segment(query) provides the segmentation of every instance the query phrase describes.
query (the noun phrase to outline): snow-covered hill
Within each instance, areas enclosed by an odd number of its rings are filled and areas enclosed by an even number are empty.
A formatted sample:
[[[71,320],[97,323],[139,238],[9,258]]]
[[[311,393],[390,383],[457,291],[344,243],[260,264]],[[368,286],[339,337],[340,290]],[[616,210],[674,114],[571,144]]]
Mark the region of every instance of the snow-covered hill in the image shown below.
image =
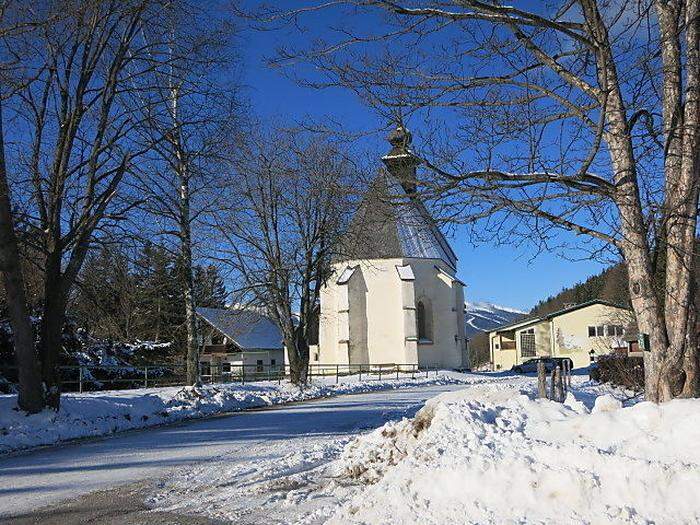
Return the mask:
[[[486,302],[477,302],[475,303],[465,302],[465,310],[466,334],[469,338],[479,332],[489,331],[497,327],[515,321],[527,313],[510,307],[501,306]]]

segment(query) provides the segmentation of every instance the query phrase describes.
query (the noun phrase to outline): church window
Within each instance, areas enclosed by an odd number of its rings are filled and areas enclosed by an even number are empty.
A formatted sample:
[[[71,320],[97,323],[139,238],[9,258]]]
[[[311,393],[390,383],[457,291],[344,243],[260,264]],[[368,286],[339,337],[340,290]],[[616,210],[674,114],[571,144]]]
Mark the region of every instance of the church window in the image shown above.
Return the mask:
[[[432,327],[430,307],[429,304],[421,300],[416,304],[416,317],[418,337],[419,341],[432,341]]]

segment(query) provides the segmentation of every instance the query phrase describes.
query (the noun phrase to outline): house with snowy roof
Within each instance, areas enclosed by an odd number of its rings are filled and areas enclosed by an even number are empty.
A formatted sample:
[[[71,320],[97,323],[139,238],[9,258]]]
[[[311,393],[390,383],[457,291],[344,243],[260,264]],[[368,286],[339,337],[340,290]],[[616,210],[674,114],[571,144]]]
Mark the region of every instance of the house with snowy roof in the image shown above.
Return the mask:
[[[196,311],[200,324],[201,341],[199,359],[203,376],[239,373],[244,365],[246,374],[253,372],[262,372],[279,367],[280,371],[284,369],[284,348],[282,332],[274,320],[253,308],[213,308],[197,307]]]
[[[334,260],[332,277],[322,289],[320,307],[319,346],[312,352],[311,363],[336,364],[368,364],[390,363],[457,368],[468,365],[464,315],[464,284],[456,277],[457,257],[425,206],[417,191],[416,170],[421,160],[410,151],[411,134],[400,125],[388,137],[392,149],[382,159],[386,167],[371,184],[345,234],[340,256]]]

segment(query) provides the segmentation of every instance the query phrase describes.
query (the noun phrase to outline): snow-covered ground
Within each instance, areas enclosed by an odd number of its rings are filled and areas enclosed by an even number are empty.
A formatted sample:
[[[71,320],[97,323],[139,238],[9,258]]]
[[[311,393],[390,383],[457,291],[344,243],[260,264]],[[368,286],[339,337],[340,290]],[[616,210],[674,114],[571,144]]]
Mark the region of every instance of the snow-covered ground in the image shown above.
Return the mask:
[[[439,394],[461,388],[459,383],[375,391],[321,399],[186,421],[179,423],[74,442],[56,447],[48,447],[0,457],[0,523],[8,517],[25,514],[49,504],[61,506],[44,512],[48,516],[71,516],[71,523],[88,522],[75,508],[65,509],[91,491],[110,489],[126,494],[133,490],[143,491],[142,482],[149,486],[159,479],[180,479],[209,466],[211,484],[203,491],[213,495],[218,489],[234,499],[223,503],[232,511],[237,505],[246,503],[231,488],[240,480],[224,475],[229,471],[243,472],[253,476],[267,465],[283,464],[285,456],[294,451],[305,451],[309,447],[332,447],[334,443],[348,440],[359,433],[379,427],[390,420],[413,416],[426,400]],[[471,382],[491,380],[469,375],[463,379]],[[260,523],[268,523],[263,514]]]
[[[590,523],[675,524],[700,522],[700,501],[691,494],[700,484],[700,400],[679,400],[660,406],[640,401],[628,392],[602,387],[577,376],[565,404],[534,399],[534,378],[494,378],[490,382],[474,384],[430,399],[416,415],[392,422],[361,436],[307,439],[291,448],[284,447],[252,466],[225,457],[171,477],[149,501],[155,508],[202,514],[240,523],[252,523],[263,518],[268,523],[392,524],[397,523],[435,524],[456,523]]]
[[[313,383],[302,390],[288,383],[264,382],[244,384],[233,383],[192,387],[172,387],[84,393],[71,393],[63,395],[59,412],[48,410],[30,417],[16,409],[16,395],[0,395],[0,454],[31,447],[53,444],[70,439],[99,436],[121,431],[141,428],[221,413],[344,394],[426,385],[460,383],[462,375],[442,372],[437,375],[431,371],[428,378],[421,375],[414,378],[409,374],[403,374],[398,378],[378,380],[372,379],[360,381],[357,376],[342,376],[337,385],[335,377],[313,378]]]
[[[261,411],[195,421],[56,448],[35,451],[30,454],[0,458],[0,516],[9,516],[94,490],[143,479],[159,479],[143,497],[153,509],[201,515],[239,524],[268,523],[328,524],[451,523],[586,523],[679,524],[700,522],[700,501],[692,495],[700,482],[700,400],[679,400],[660,406],[644,402],[625,391],[595,384],[576,376],[566,404],[534,399],[535,379],[504,374],[451,374],[460,384],[431,385],[330,398]]]

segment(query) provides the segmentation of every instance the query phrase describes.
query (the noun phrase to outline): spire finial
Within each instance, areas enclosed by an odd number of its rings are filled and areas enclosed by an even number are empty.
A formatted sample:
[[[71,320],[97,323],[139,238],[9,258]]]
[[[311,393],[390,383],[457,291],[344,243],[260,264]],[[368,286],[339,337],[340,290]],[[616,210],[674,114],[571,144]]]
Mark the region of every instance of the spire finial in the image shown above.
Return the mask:
[[[417,185],[416,176],[416,167],[420,164],[420,160],[409,148],[412,141],[412,136],[400,120],[395,129],[391,131],[387,138],[392,147],[389,153],[381,159],[387,167],[390,174],[397,178],[406,192],[409,194],[415,194]]]
[[[412,141],[412,135],[406,128],[402,123],[399,123],[394,130],[393,129],[387,137],[388,142],[395,148],[405,149],[409,147]]]

